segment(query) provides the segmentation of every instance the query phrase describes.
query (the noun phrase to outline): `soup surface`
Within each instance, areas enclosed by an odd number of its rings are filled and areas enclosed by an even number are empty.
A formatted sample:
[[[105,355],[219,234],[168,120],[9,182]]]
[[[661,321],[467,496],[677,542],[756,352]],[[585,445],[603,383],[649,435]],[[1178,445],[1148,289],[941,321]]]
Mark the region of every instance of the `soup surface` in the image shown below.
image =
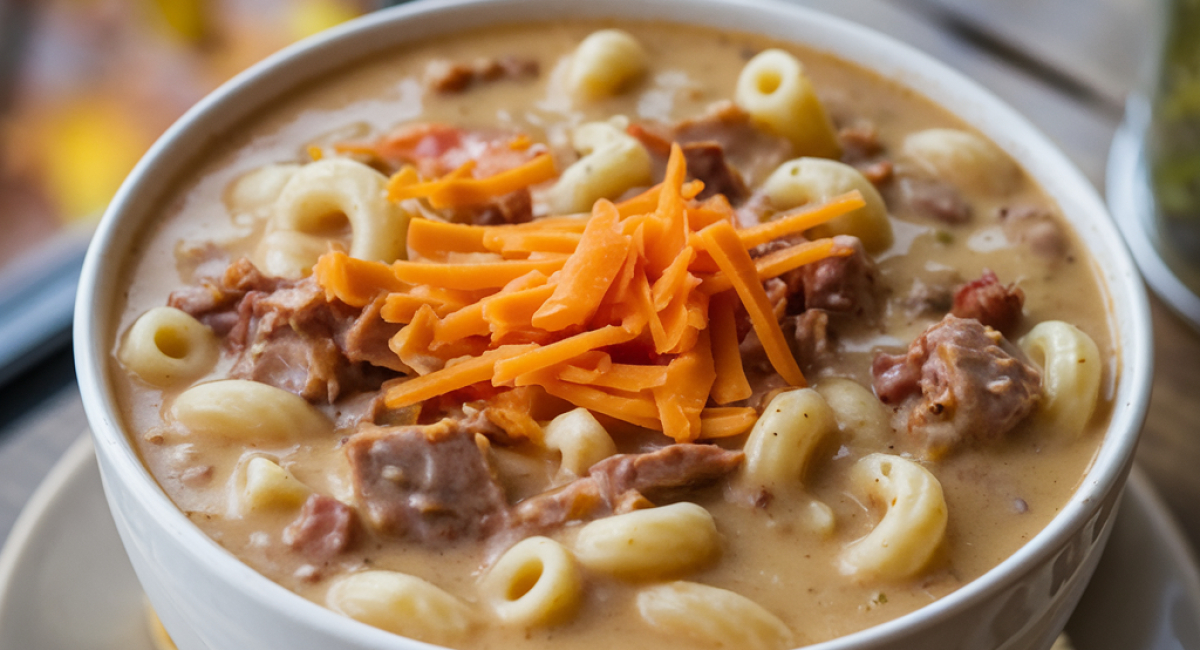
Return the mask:
[[[1117,365],[1104,294],[1091,261],[1050,200],[1007,157],[944,110],[887,80],[824,54],[754,36],[665,24],[625,23],[611,40],[584,41],[608,23],[556,23],[505,27],[419,43],[335,74],[295,94],[218,143],[172,193],[125,269],[128,291],[111,366],[128,429],[151,473],[196,526],[256,570],[305,597],[385,629],[457,647],[609,647],[622,641],[685,648],[730,639],[761,647],[795,646],[831,639],[895,618],[951,593],[1011,555],[1054,517],[1088,469],[1108,421]],[[499,291],[535,293],[569,313],[585,295],[615,296],[625,263],[653,291],[651,308],[625,310],[611,297],[571,324],[499,331],[500,317],[455,324]],[[669,238],[619,225],[666,211],[672,194],[690,232],[664,259],[687,271],[675,285],[653,258]],[[790,91],[797,78],[811,84],[820,103],[795,101],[783,126],[752,99]],[[578,212],[617,220],[617,263],[579,252],[602,236]],[[787,223],[821,210],[848,213],[824,225],[746,239],[757,223]],[[615,335],[539,366],[534,352],[600,329]],[[554,540],[510,575],[498,570],[515,542],[535,536]],[[682,323],[668,342],[638,318],[668,320],[679,295]],[[435,383],[496,350],[506,353],[477,377]],[[436,179],[493,178],[515,168],[502,192]],[[282,389],[252,394],[241,388],[197,391],[232,377]],[[724,630],[720,611],[739,611],[740,620],[765,620],[756,632]],[[665,510],[664,518],[600,529],[596,524]],[[410,239],[389,257],[387,239],[408,220]],[[168,303],[184,318],[137,325]],[[646,405],[682,419],[645,422]],[[794,260],[786,272],[762,271],[767,259]],[[730,231],[747,246],[722,259]],[[386,264],[358,268],[338,250]],[[562,598],[536,602],[541,579]],[[674,410],[700,381],[700,403]],[[798,391],[790,362],[817,391]],[[753,602],[716,607],[729,591]],[[753,283],[734,271],[747,263],[760,270]],[[404,602],[433,608],[415,622]],[[729,366],[730,335],[742,363]],[[525,365],[497,380],[512,358]],[[815,261],[796,268],[802,247]]]

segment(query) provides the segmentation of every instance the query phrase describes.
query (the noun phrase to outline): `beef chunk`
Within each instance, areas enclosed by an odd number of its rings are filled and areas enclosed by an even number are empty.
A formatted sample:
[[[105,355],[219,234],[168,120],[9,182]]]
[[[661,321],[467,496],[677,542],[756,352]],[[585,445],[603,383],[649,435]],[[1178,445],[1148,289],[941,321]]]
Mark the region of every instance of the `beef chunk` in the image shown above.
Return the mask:
[[[722,194],[732,203],[740,203],[749,196],[749,191],[739,172],[728,163],[721,145],[714,142],[685,143],[682,147],[689,175],[704,182],[705,188],[696,198],[705,199],[717,194]]]
[[[883,185],[893,178],[894,166],[891,160],[886,157],[883,145],[879,140],[878,131],[874,124],[868,121],[860,120],[851,125],[840,128],[837,135],[842,151],[841,161],[856,168],[873,184],[877,186]]]
[[[953,305],[954,293],[949,286],[937,282],[927,283],[919,279],[915,279],[909,292],[902,302],[908,317],[913,318],[928,316],[936,316],[940,318],[950,311]]]
[[[875,316],[878,310],[878,272],[873,261],[866,253],[860,239],[851,236],[839,235],[834,238],[835,246],[853,251],[850,255],[842,257],[831,257],[802,267],[805,309],[820,309],[837,313],[848,313],[860,316]]]
[[[337,500],[327,496],[314,494],[305,501],[298,517],[283,532],[283,542],[307,559],[319,562],[327,561],[345,551],[354,543],[356,528],[356,517],[353,509]]]
[[[381,315],[384,300],[382,296],[377,300],[364,308],[362,312],[346,327],[339,329],[338,345],[344,352],[347,359],[352,362],[365,362],[375,366],[386,368],[400,372],[407,371],[395,353],[390,350],[389,341],[403,325],[384,322]]]
[[[917,177],[907,177],[900,180],[899,184],[901,199],[907,203],[916,214],[947,224],[962,224],[970,221],[972,214],[971,206],[956,187],[946,182],[931,178]]]
[[[251,262],[242,258],[229,266],[221,280],[207,279],[199,286],[176,291],[169,297],[169,304],[185,311],[207,324],[224,339],[227,353],[235,357],[229,376],[257,381],[288,390],[313,401],[335,402],[341,395],[376,388],[389,376],[388,372],[403,369],[386,344],[399,327],[382,321],[379,303],[360,310],[329,300],[313,278],[289,280],[264,276]]]
[[[526,499],[515,507],[515,516],[519,525],[540,529],[552,528],[568,521],[585,519],[644,506],[651,499],[670,499],[682,493],[715,481],[736,469],[743,459],[743,453],[728,451],[712,445],[694,444],[675,444],[648,453],[615,455],[593,465],[586,476],[555,490]]]
[[[502,529],[507,521],[507,507],[502,489],[493,476],[485,456],[476,443],[474,432],[452,420],[444,420],[434,425],[401,427],[362,426],[346,443],[345,452],[350,463],[356,496],[367,522],[381,533],[433,546],[457,540],[478,540]]]
[[[687,164],[688,178],[704,182],[704,190],[696,197],[702,200],[721,193],[734,205],[749,197],[749,191],[740,173],[727,161],[723,146],[713,141],[681,143],[681,149]],[[639,140],[651,155],[658,170],[657,177],[664,173],[672,142],[677,137],[669,127],[635,125],[628,126],[627,132]]]
[[[730,164],[740,172],[750,187],[759,184],[782,163],[793,157],[793,146],[788,139],[762,131],[752,123],[747,113],[732,102],[725,101],[714,104],[701,116],[680,121],[673,126],[673,139],[682,144],[704,142],[714,143],[720,146]]]
[[[956,292],[951,313],[960,318],[972,318],[987,326],[1006,334],[1010,334],[1022,315],[1024,292],[1014,285],[1004,286],[992,270],[985,270],[980,278],[965,285]]]
[[[748,187],[758,183],[792,155],[792,145],[787,139],[769,134],[753,126],[747,113],[731,102],[723,102],[715,105],[702,116],[683,120],[673,125],[656,124],[630,125],[628,132],[640,140],[655,159],[660,170],[664,169],[671,142],[679,142],[687,160],[689,175],[705,183],[705,190],[700,196],[701,200],[720,192],[735,206],[751,196]]]
[[[874,389],[884,403],[898,406],[897,413],[909,433],[924,444],[930,455],[939,456],[962,442],[993,443],[1000,439],[1033,411],[1041,396],[1041,376],[1037,369],[1014,356],[1015,351],[999,333],[985,327],[976,320],[948,316],[929,328],[911,344],[905,355],[878,354],[873,363]]]
[[[883,152],[883,146],[878,137],[878,130],[873,123],[864,120],[838,129],[837,138],[842,150],[842,161],[851,165],[872,160]]]
[[[513,80],[518,81],[535,79],[541,70],[537,60],[510,56],[481,58],[471,63],[452,62],[442,60],[431,62],[426,71],[426,84],[433,91],[444,94],[461,93],[476,85],[501,80]]]
[[[998,216],[1006,236],[1011,242],[1028,247],[1035,254],[1049,261],[1059,260],[1065,256],[1068,246],[1066,234],[1056,219],[1044,209],[1036,206],[1012,206],[999,209]]]

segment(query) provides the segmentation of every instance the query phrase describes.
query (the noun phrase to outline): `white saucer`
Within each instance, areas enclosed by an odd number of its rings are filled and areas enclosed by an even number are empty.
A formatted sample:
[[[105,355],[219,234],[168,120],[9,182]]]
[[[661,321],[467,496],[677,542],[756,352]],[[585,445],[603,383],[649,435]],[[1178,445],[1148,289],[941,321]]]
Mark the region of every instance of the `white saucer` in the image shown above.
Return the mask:
[[[74,444],[45,480],[23,511],[0,555],[0,650],[153,650],[143,618],[141,590],[124,553],[105,502],[90,439],[84,438]],[[1106,552],[1095,576],[1067,628],[1077,650],[1200,650],[1200,574],[1185,539],[1143,475],[1135,468]]]

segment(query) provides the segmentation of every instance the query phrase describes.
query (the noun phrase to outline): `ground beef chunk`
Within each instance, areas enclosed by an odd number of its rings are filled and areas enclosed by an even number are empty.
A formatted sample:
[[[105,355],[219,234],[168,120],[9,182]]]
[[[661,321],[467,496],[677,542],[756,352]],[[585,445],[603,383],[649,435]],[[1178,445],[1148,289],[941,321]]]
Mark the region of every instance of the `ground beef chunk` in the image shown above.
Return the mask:
[[[1005,234],[1009,241],[1028,247],[1035,254],[1049,261],[1061,259],[1065,256],[1068,248],[1067,237],[1061,226],[1052,214],[1039,206],[1019,206],[1003,207],[998,210],[998,216]]]
[[[454,420],[444,420],[434,425],[402,427],[363,426],[346,443],[344,448],[352,471],[355,494],[366,521],[378,532],[432,546],[458,540],[479,540],[504,528],[509,518],[503,491],[493,475],[485,456],[475,441],[475,433]]]
[[[353,509],[337,500],[327,496],[314,494],[306,500],[298,517],[283,532],[283,540],[285,544],[310,561],[321,562],[328,561],[350,548],[355,541],[357,524],[355,513]]]
[[[648,453],[616,455],[593,465],[586,476],[555,490],[523,500],[513,510],[518,525],[538,529],[551,528],[573,520],[582,520],[651,505],[652,501],[670,500],[687,491],[709,484],[730,473],[740,465],[744,454],[705,444],[675,444]]]
[[[480,58],[471,63],[452,62],[441,60],[430,63],[426,71],[426,86],[436,92],[446,94],[459,93],[479,84],[502,80],[531,80],[537,78],[540,68],[538,60],[509,56],[490,58]]]
[[[944,181],[921,176],[902,177],[897,184],[899,199],[917,215],[952,225],[967,223],[972,218],[972,208],[970,204],[956,187]]]
[[[929,328],[910,345],[907,353],[900,355],[878,354],[873,362],[874,388],[881,400],[896,407],[901,426],[924,445],[931,456],[937,457],[963,442],[988,444],[999,440],[1034,410],[1041,396],[1041,377],[1038,370],[1015,356],[1016,350],[996,331],[986,328],[976,320],[948,316]]]
[[[835,246],[853,251],[849,256],[831,257],[802,267],[804,309],[821,309],[831,312],[853,314],[857,316],[874,317],[878,312],[879,305],[877,297],[879,290],[878,270],[858,238],[845,235],[834,236]]]
[[[961,287],[954,296],[952,314],[960,318],[972,318],[987,326],[1006,334],[1010,334],[1022,315],[1024,292],[1013,284],[1003,286],[993,271],[985,269],[981,277]]]

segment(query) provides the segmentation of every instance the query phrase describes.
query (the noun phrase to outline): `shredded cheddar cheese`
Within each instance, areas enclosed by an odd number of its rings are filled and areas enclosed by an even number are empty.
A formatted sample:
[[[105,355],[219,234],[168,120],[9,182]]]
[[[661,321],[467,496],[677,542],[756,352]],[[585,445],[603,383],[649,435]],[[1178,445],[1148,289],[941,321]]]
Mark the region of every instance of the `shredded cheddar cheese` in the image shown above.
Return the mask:
[[[806,384],[775,317],[761,282],[818,260],[850,253],[829,239],[797,244],[754,259],[748,249],[806,230],[864,205],[856,191],[755,227],[739,229],[733,210],[723,196],[697,201],[703,183],[686,180],[686,164],[680,148],[673,145],[664,182],[624,202],[597,201],[589,219],[563,215],[512,226],[473,226],[414,218],[407,233],[411,259],[390,264],[352,259],[340,252],[326,253],[315,268],[316,278],[328,296],[358,307],[382,300],[381,316],[386,321],[405,325],[389,345],[414,376],[390,388],[385,399],[389,408],[400,408],[477,384],[515,394],[499,401],[518,430],[527,423],[532,386],[559,399],[632,424],[662,432],[680,442],[737,435],[749,430],[757,416],[752,408],[725,406],[751,396],[739,351],[734,312],[743,304],[775,370],[793,387]],[[472,178],[469,164],[438,180],[421,181],[410,167],[394,176],[388,189],[392,200],[423,198],[435,207],[470,205],[550,179],[555,174],[551,157],[541,154],[520,167],[486,178]]]

